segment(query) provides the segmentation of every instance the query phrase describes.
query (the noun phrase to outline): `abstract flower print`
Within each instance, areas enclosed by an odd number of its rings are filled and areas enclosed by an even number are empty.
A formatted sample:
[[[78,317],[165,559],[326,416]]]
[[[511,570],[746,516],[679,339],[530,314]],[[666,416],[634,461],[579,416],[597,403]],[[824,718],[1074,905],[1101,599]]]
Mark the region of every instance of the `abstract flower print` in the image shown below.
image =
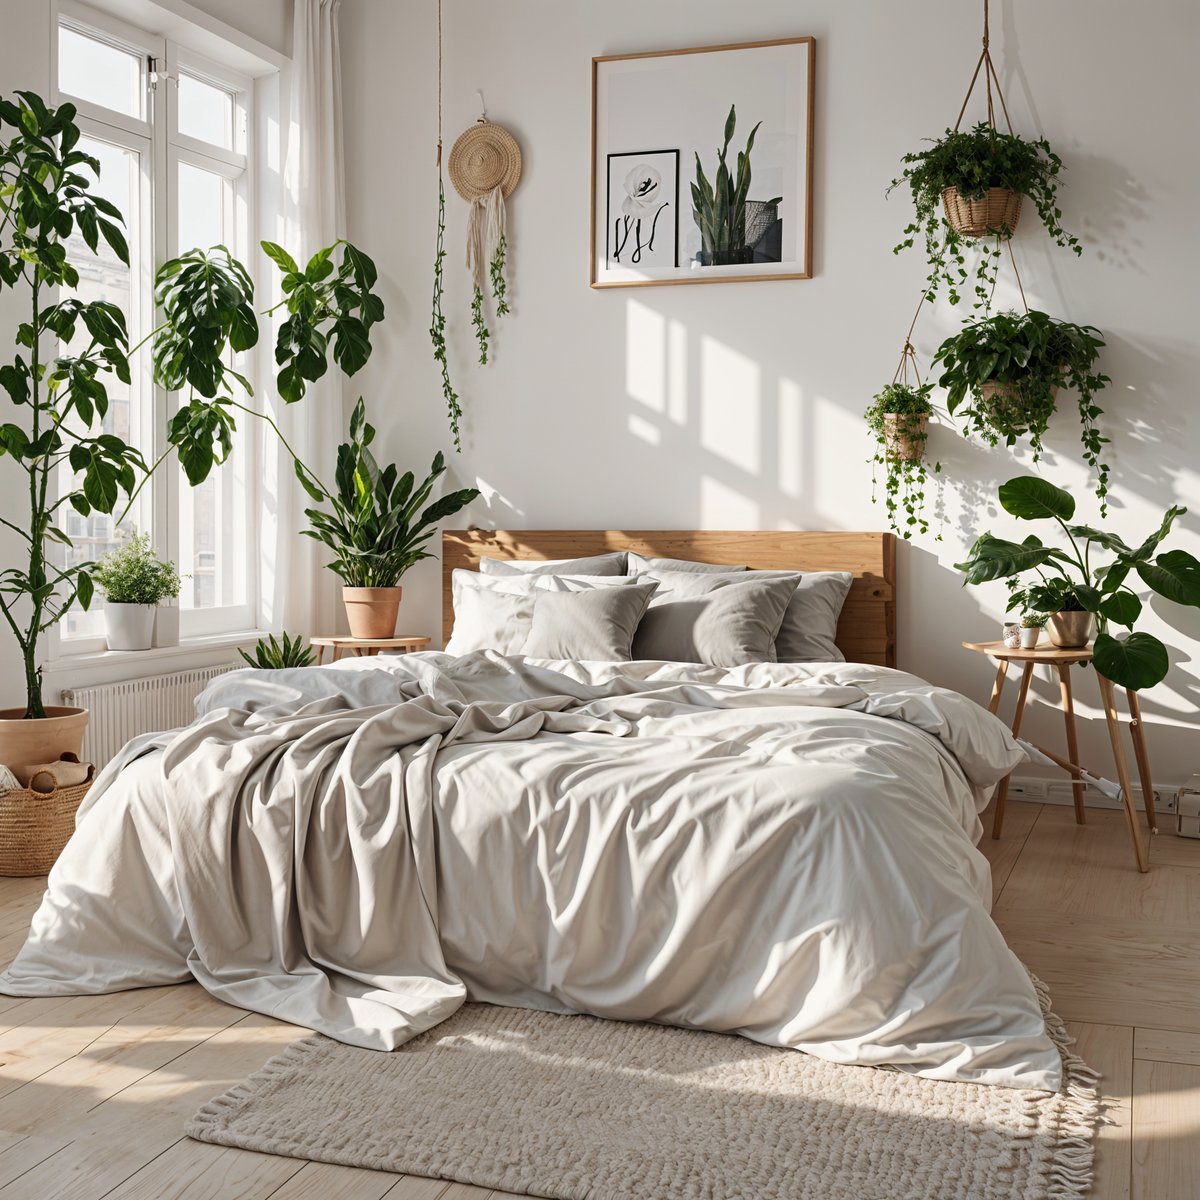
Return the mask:
[[[678,150],[635,152],[609,156],[608,193],[608,264],[628,267],[673,267],[677,264]]]
[[[653,219],[661,207],[662,178],[660,172],[646,163],[640,163],[629,172],[625,180],[627,195],[621,208],[625,215]]]

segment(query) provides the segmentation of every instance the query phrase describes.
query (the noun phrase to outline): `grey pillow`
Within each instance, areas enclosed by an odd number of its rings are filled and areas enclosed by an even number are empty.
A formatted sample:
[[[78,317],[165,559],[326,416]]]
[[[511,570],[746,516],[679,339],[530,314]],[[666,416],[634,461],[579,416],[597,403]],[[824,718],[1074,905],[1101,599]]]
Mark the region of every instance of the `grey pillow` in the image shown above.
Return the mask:
[[[531,630],[524,646],[524,654],[533,658],[597,661],[629,661],[635,632],[657,588],[655,581],[633,585],[576,592],[539,591],[535,598]]]
[[[748,579],[734,574],[682,572],[661,572],[648,576],[657,580],[660,586],[638,628],[631,651],[636,659],[695,662],[728,667],[755,662],[775,661],[775,638],[800,576],[793,574]]]
[[[745,565],[725,565],[657,557],[646,557],[630,550],[627,555],[628,561],[627,572],[633,575],[665,571],[697,573],[713,573],[720,574],[744,572],[748,569]]]
[[[626,574],[626,555],[623,551],[573,559],[551,560],[510,560],[485,557],[480,558],[480,569],[483,574],[495,576],[535,575],[588,575],[595,576],[608,575],[617,576]]]
[[[827,661],[840,662],[845,660],[835,641],[838,621],[853,578],[851,572],[804,572],[789,604],[776,640],[777,662]]]

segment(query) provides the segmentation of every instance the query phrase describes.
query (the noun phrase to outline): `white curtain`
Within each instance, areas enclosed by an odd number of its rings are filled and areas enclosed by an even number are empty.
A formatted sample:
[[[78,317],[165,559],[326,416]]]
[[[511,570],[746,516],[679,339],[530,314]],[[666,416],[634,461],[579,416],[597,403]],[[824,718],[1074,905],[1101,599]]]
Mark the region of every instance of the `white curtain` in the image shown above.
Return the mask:
[[[292,65],[286,77],[276,85],[282,129],[268,121],[262,131],[269,161],[278,164],[262,188],[262,211],[271,214],[263,236],[280,242],[302,265],[313,253],[345,235],[345,213],[340,72],[337,19],[340,0],[295,0]],[[264,430],[264,472],[260,601],[265,626],[308,635],[331,634],[342,626],[338,579],[324,567],[324,547],[299,533],[306,521],[302,510],[311,503],[295,479],[292,462],[272,430]],[[331,484],[336,447],[346,436],[341,378],[335,366],[295,405],[281,402],[273,387],[273,343],[283,311],[262,335],[263,408],[271,413],[299,457],[327,484]],[[270,285],[259,289],[271,305],[279,301],[278,272],[258,260]]]

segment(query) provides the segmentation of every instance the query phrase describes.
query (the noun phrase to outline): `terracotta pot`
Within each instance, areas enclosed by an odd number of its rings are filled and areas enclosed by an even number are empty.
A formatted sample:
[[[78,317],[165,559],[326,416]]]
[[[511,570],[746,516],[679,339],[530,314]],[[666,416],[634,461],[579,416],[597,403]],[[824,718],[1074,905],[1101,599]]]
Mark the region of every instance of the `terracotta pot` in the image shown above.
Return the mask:
[[[153,640],[156,611],[156,605],[106,602],[104,613],[107,647],[111,650],[124,650],[135,651],[151,649]]]
[[[46,706],[46,718],[23,720],[24,708],[12,708],[0,710],[0,763],[13,768],[56,761],[65,754],[80,755],[83,735],[89,720],[88,710],[79,708]]]
[[[1093,636],[1095,625],[1095,615],[1089,612],[1073,611],[1063,611],[1050,615],[1046,629],[1054,646],[1062,648],[1080,648],[1086,646]]]
[[[883,419],[885,448],[888,455],[896,460],[914,463],[923,460],[927,437],[928,414],[906,414],[886,413]]]
[[[991,187],[985,196],[970,200],[964,199],[955,187],[947,187],[942,192],[943,206],[947,222],[960,236],[978,238],[995,235],[1010,236],[1016,229],[1022,209],[1022,195],[1005,188]]]
[[[394,637],[402,592],[402,587],[359,588],[343,587],[343,597],[352,638],[381,639]]]

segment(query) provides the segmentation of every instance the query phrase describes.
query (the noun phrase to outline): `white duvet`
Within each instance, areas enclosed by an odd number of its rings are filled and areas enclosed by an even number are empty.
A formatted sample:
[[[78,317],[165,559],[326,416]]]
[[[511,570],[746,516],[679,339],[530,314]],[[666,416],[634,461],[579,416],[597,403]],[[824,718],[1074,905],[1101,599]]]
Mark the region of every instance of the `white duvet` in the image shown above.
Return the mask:
[[[0,991],[17,996],[90,993],[197,978],[213,995],[362,1046],[389,1050],[444,1019],[467,999],[727,1031],[845,1063],[888,1064],[930,1077],[1057,1089],[1061,1070],[1028,976],[989,917],[990,868],[974,846],[987,793],[1023,755],[1002,724],[965,698],[895,671],[852,664],[747,666],[730,670],[673,664],[538,663],[484,652],[458,658],[431,653],[280,672],[245,670],[220,677],[198,701],[199,719],[185,730],[133,743],[92,788],[21,953],[0,979]]]

